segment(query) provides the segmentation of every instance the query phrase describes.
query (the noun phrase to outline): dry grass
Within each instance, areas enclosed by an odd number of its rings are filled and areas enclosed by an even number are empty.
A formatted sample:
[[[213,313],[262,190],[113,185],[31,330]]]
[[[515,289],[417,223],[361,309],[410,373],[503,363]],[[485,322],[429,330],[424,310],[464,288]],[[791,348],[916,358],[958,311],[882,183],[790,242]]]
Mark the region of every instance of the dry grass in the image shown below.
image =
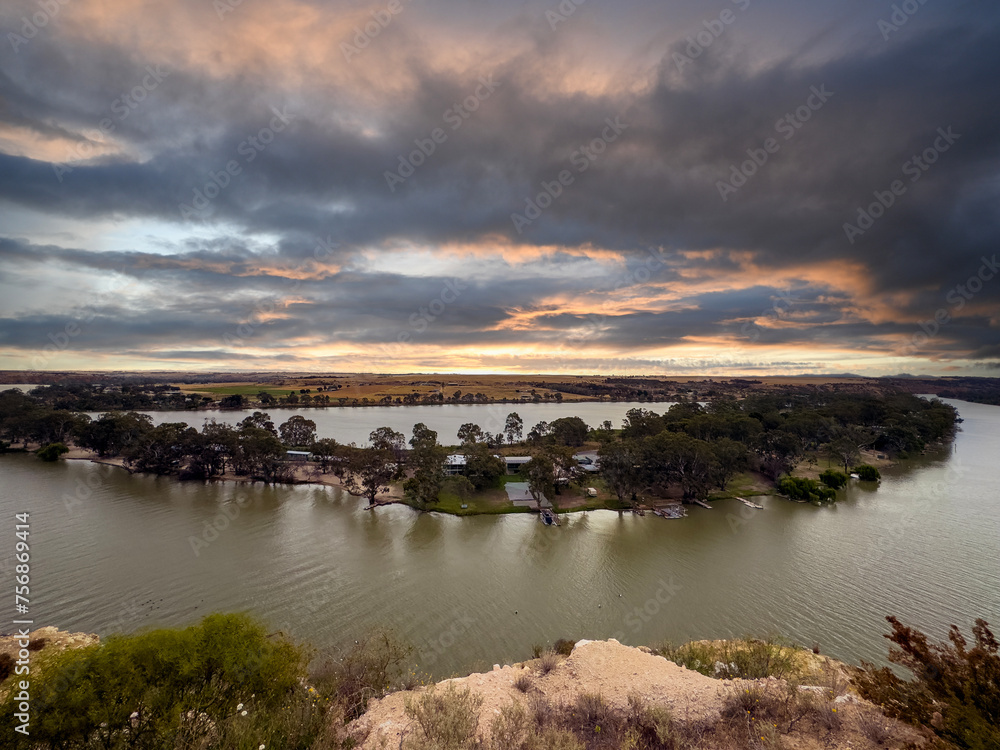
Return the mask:
[[[551,672],[558,666],[560,661],[558,655],[552,651],[543,653],[538,662],[538,668],[541,675],[547,675]]]
[[[526,693],[533,687],[533,681],[530,675],[525,673],[517,677],[514,682],[515,688],[522,693]]]

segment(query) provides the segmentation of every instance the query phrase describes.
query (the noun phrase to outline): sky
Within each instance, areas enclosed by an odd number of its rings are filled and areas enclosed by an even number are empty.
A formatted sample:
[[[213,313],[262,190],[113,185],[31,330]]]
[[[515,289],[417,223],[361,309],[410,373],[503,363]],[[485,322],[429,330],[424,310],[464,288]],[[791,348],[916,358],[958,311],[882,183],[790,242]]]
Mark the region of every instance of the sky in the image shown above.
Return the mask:
[[[816,0],[339,0],[4,0],[0,19],[0,370],[233,370],[738,375],[830,373],[1000,376],[1000,5],[993,0],[822,1]]]

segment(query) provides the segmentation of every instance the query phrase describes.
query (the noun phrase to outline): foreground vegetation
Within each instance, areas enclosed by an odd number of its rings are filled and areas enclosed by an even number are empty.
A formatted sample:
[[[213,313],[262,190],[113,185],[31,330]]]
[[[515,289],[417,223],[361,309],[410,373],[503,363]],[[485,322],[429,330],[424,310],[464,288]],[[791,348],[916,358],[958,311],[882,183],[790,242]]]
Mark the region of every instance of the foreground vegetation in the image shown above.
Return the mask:
[[[548,750],[724,748],[780,748],[786,735],[806,732],[835,747],[847,721],[874,745],[890,745],[898,736],[886,715],[905,721],[934,739],[937,748],[1000,748],[1000,659],[997,642],[985,621],[976,621],[972,645],[953,627],[948,644],[932,644],[923,634],[888,617],[893,630],[891,660],[913,673],[908,681],[887,669],[864,664],[852,672],[854,688],[886,713],[842,701],[849,688],[844,669],[825,667],[821,675],[810,673],[802,652],[769,639],[694,643],[656,649],[662,656],[707,675],[729,680],[718,721],[687,721],[650,697],[628,696],[627,708],[615,707],[598,694],[583,692],[570,704],[553,703],[535,690],[535,682],[556,668],[575,643],[560,640],[550,652],[537,647],[533,673],[523,673],[514,684],[526,699],[501,708],[491,719],[487,738],[478,733],[481,698],[467,689],[440,686],[414,693],[405,706],[415,729],[402,740],[402,750]],[[403,669],[413,651],[387,631],[376,631],[342,652],[322,658],[243,615],[210,615],[195,626],[111,637],[99,645],[48,654],[44,644],[34,644],[30,738],[18,733],[16,676],[0,671],[0,728],[6,747],[40,750],[136,749],[149,750],[198,748],[288,750],[330,750],[357,746],[348,722],[364,714],[372,699],[422,684],[416,672]]]

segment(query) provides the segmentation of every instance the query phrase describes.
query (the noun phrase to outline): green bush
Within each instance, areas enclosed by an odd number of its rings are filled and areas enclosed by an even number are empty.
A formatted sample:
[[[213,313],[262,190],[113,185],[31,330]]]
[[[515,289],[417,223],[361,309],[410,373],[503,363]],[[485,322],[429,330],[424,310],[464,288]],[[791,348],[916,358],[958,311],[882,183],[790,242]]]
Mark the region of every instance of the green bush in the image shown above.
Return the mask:
[[[553,650],[559,655],[570,656],[576,644],[576,641],[567,639],[558,639],[554,644]]]
[[[931,643],[922,632],[905,626],[894,617],[886,617],[893,631],[888,637],[896,646],[889,651],[889,661],[907,668],[913,675],[913,680],[903,680],[888,668],[878,668],[866,662],[854,673],[854,682],[863,697],[882,707],[886,714],[932,731],[941,738],[961,748],[983,750],[1000,748],[1000,645],[985,620],[977,619],[972,631],[974,642],[971,647],[956,626],[951,626],[948,643]]]
[[[657,648],[656,652],[679,665],[708,676],[726,679],[738,678],[749,679],[761,679],[771,677],[781,679],[788,678],[795,670],[795,655],[793,650],[786,647],[775,637],[760,639],[747,637],[743,639],[714,642],[691,642],[674,649],[668,643]]]
[[[306,673],[304,651],[283,638],[268,638],[265,628],[244,615],[210,615],[195,626],[180,630],[156,630],[128,636],[110,636],[103,644],[58,653],[40,673],[33,673],[31,739],[14,732],[14,692],[4,701],[0,730],[20,748],[109,747],[157,750],[206,735],[212,725],[221,726],[236,713],[239,703],[253,703],[256,710],[267,712],[283,707]]]
[[[50,443],[38,450],[35,454],[42,460],[48,462],[54,462],[58,460],[61,455],[69,452],[69,448],[64,444],[60,442]]]
[[[830,488],[835,490],[843,487],[847,484],[849,477],[842,472],[832,469],[827,469],[819,475],[820,481]]]
[[[878,481],[880,478],[880,473],[878,469],[872,465],[862,464],[854,468],[854,473],[858,474],[860,480],[865,481]]]
[[[811,502],[822,501],[832,501],[836,499],[836,491],[823,485],[815,480],[801,477],[784,476],[777,482],[777,488],[779,493],[795,500],[802,500]]]

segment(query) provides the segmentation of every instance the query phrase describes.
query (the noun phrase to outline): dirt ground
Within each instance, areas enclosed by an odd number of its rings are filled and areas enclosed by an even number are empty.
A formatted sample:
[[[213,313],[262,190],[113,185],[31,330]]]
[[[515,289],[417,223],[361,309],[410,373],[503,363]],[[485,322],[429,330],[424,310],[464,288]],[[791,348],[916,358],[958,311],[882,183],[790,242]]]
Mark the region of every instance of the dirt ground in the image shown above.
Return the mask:
[[[367,712],[351,725],[352,734],[359,739],[361,750],[400,747],[401,740],[415,729],[406,713],[406,704],[415,700],[427,689],[441,690],[453,683],[457,689],[468,689],[483,700],[479,715],[479,735],[488,739],[492,721],[504,706],[516,701],[528,708],[529,695],[541,695],[554,705],[571,705],[582,694],[598,694],[612,707],[625,709],[630,695],[638,695],[648,703],[668,707],[675,721],[710,726],[719,722],[726,697],[747,683],[714,679],[680,666],[647,650],[625,646],[613,639],[606,641],[579,641],[569,657],[564,658],[554,670],[543,676],[537,668],[538,660],[512,665],[494,665],[493,671],[440,682],[435,686],[391,694],[370,704]],[[804,727],[781,736],[787,750],[819,750],[823,748],[876,748],[857,725],[858,714],[876,709],[854,695],[846,692],[834,701],[844,718],[836,738]],[[908,741],[920,746],[921,736],[906,726],[884,719],[893,726],[893,739],[881,746],[898,748]],[[531,675],[532,685],[527,694],[515,687],[515,680],[522,675]],[[758,681],[770,690],[785,690],[784,682],[772,679]],[[709,739],[702,747],[723,750]]]

